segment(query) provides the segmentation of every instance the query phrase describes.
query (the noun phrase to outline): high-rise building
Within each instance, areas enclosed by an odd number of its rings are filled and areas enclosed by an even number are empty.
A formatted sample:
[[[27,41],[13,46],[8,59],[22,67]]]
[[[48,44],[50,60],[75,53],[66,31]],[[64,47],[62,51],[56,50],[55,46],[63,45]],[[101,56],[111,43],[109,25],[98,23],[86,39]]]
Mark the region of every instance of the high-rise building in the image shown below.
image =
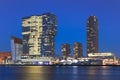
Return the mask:
[[[53,56],[55,54],[54,50],[54,46],[56,31],[57,25],[56,16],[54,14],[48,13],[44,13],[44,14],[32,16],[26,17],[25,16],[22,20],[22,27],[23,43],[23,53],[25,54],[29,54],[31,56]]]
[[[23,49],[22,50],[23,46],[22,43],[22,39],[14,37],[13,35],[11,38],[11,49],[12,61],[17,62],[21,60],[22,51]]]
[[[62,51],[61,49],[62,54],[62,58],[65,59],[68,57],[70,57],[70,45],[68,44],[62,44]]]
[[[82,44],[78,42],[75,42],[74,45],[74,58],[77,58],[75,59],[82,57],[83,55],[83,53]]]
[[[92,53],[98,53],[98,21],[96,16],[90,16],[87,21],[87,54]]]

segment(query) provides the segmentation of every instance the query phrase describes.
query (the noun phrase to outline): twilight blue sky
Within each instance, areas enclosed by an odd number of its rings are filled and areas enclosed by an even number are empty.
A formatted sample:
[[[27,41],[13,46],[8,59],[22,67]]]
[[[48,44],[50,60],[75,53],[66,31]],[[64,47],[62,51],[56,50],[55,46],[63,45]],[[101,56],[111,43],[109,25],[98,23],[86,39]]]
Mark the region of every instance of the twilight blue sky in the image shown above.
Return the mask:
[[[0,0],[0,51],[11,51],[10,46],[10,36],[12,35],[22,38],[21,31],[21,18],[27,16],[45,13],[46,12],[51,12],[57,16],[58,18],[58,29],[56,37],[56,53],[60,54],[61,52],[61,44],[64,43],[70,43],[72,47],[73,45],[73,43],[76,42],[81,42],[83,45],[84,51],[84,55],[86,55],[86,24],[87,18],[91,15],[96,15],[98,19],[99,27],[99,51],[102,52],[112,52],[116,55],[120,57],[120,13],[120,0]]]

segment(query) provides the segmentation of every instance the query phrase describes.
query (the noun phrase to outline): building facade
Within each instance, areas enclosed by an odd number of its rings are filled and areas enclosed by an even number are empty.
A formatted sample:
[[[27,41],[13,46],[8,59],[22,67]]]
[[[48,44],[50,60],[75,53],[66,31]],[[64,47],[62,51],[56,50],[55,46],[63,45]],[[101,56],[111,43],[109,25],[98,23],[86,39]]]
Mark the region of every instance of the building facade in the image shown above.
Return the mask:
[[[55,54],[54,50],[54,46],[56,31],[57,25],[56,16],[54,14],[48,13],[44,13],[44,14],[32,16],[26,17],[22,19],[22,27],[23,43],[23,53],[26,55],[27,54],[31,56],[53,56]]]
[[[0,52],[0,64],[10,64],[11,62],[11,53],[9,52]]]
[[[65,59],[68,57],[70,57],[70,51],[71,53],[70,48],[70,44],[62,44],[62,49],[61,50],[62,54],[62,58]]]
[[[90,53],[89,52],[88,57],[95,60],[101,59],[99,60],[102,60],[102,65],[118,65],[119,64],[119,60],[114,54],[110,52],[105,52],[107,53]]]
[[[82,45],[81,43],[75,42],[74,45],[74,58],[77,58],[75,59],[82,57],[83,56],[83,52]]]
[[[114,54],[109,52],[105,52],[107,53],[89,53],[88,56],[90,58],[113,58],[114,56]]]
[[[11,39],[11,49],[12,61],[16,62],[21,60],[21,56],[23,52],[23,50],[22,39],[18,38],[12,36]]]
[[[96,17],[97,16],[90,16],[87,21],[87,54],[92,53],[98,53],[98,21]]]

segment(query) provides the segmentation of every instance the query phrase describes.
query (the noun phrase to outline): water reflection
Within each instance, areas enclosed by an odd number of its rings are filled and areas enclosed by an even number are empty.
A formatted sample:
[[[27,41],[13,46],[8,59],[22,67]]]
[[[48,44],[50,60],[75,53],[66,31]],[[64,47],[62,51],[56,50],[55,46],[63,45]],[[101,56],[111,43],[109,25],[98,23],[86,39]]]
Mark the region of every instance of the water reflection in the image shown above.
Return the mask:
[[[78,66],[73,66],[73,74],[78,74]]]
[[[109,68],[111,67],[108,66],[90,66],[92,67],[88,67],[88,71],[89,79],[95,80],[99,79],[97,80],[110,80],[110,72]]]
[[[90,75],[96,75],[98,72],[98,68],[95,66],[91,66],[87,67],[87,68],[89,76]]]
[[[120,67],[116,67],[102,66],[56,66],[58,67],[54,66],[23,66],[19,67],[11,66],[13,67],[9,66],[11,67],[0,67],[0,80],[114,80],[112,79],[120,80],[116,78],[119,78],[120,74],[119,75],[120,71]]]
[[[108,66],[102,66],[101,74],[104,75],[109,75],[110,71],[109,73],[109,68],[111,67]]]
[[[29,66],[27,67],[25,67],[24,70],[25,70],[21,76],[22,80],[52,80],[52,75],[53,71],[52,73],[53,69],[53,68],[48,66],[44,67],[46,66],[39,66],[41,67],[35,66],[30,66],[32,67]]]

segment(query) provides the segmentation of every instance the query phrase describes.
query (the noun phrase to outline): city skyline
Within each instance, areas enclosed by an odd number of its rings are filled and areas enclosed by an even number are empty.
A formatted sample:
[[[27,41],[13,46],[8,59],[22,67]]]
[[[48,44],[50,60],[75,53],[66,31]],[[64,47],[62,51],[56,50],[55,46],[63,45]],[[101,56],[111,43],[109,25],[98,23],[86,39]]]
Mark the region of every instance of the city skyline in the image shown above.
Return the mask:
[[[33,0],[35,1],[29,1],[29,4],[27,4],[27,1],[17,1],[13,0],[11,1],[5,0],[0,2],[1,6],[0,9],[2,10],[1,15],[0,22],[1,20],[1,28],[2,28],[0,32],[1,37],[0,46],[0,51],[10,51],[10,36],[13,35],[22,38],[21,31],[22,33],[21,25],[22,17],[36,14],[40,14],[46,12],[51,12],[57,15],[58,19],[58,32],[56,38],[56,53],[61,54],[60,50],[61,48],[61,44],[64,43],[70,43],[71,45],[75,42],[81,42],[83,45],[83,50],[85,56],[86,54],[86,26],[87,18],[91,15],[96,15],[99,21],[99,36],[100,34],[99,41],[99,51],[102,52],[112,52],[116,55],[120,56],[119,51],[120,53],[120,42],[119,44],[120,39],[119,36],[115,36],[119,34],[120,34],[119,29],[120,31],[119,24],[119,12],[120,14],[119,7],[119,1],[113,0],[109,3],[106,1],[76,1],[78,0],[72,1],[67,1],[69,0],[63,1],[47,1],[49,0],[41,1]],[[47,6],[42,5],[44,4],[47,4]],[[72,6],[70,5],[73,4]],[[39,5],[38,3],[39,1]],[[4,33],[4,37],[3,35]]]

